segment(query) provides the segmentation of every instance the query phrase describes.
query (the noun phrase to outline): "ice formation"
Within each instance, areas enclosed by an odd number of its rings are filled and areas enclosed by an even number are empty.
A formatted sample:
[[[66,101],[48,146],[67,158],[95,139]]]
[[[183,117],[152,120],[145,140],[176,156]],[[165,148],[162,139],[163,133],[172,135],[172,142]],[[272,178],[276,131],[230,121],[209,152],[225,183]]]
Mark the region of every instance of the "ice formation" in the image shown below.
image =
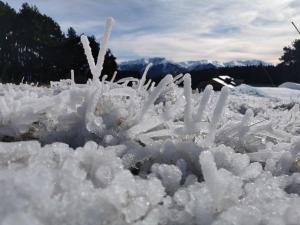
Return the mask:
[[[114,19],[111,17],[109,17],[106,22],[105,32],[101,41],[101,46],[99,51],[97,60],[96,65],[91,50],[87,36],[83,35],[81,37],[81,41],[83,45],[84,51],[86,55],[91,72],[92,73],[94,82],[95,82],[100,79],[99,78],[101,74],[103,67],[104,60],[108,47],[108,43],[109,39],[112,29],[112,27],[114,23]]]
[[[192,94],[191,83],[191,78],[189,74],[186,74],[184,77],[184,93],[186,104],[185,103],[184,116],[184,128],[187,133],[192,132],[193,127],[192,118],[192,105],[191,98]]]
[[[299,224],[300,214],[300,91],[283,88],[256,88],[243,85],[233,90],[224,89],[215,93],[209,85],[202,93],[192,92],[190,75],[166,76],[156,85],[151,80],[146,82],[148,66],[142,79],[126,78],[115,82],[116,72],[111,79],[104,75],[95,86],[95,80],[84,84],[75,84],[74,79],[51,83],[50,88],[27,84],[0,84],[0,200],[0,224],[90,224],[151,225],[208,224],[217,225],[232,224],[254,225],[281,224],[292,225]],[[96,65],[90,53],[87,39],[83,35],[82,42],[92,72],[97,78],[102,65]],[[109,20],[104,42],[108,40],[113,20]],[[184,88],[177,86],[184,81]]]

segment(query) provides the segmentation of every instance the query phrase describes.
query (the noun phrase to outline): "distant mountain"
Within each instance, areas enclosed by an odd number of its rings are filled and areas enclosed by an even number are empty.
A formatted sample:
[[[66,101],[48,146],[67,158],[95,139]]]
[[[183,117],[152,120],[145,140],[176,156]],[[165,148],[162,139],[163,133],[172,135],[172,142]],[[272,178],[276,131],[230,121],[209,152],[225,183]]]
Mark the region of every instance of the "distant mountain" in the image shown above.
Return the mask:
[[[164,58],[156,57],[153,58],[145,58],[119,63],[119,70],[126,71],[124,70],[133,71],[137,71],[141,73],[145,70],[145,68],[149,63],[153,64],[151,68],[148,72],[149,76],[156,76],[168,74],[176,74],[185,72],[189,71],[179,63],[176,63],[168,60]]]
[[[243,66],[257,66],[261,65],[268,66],[266,65],[271,65],[273,64],[269,63],[259,60],[238,60],[234,61],[231,61],[224,63],[225,68],[226,67]]]
[[[213,61],[205,60],[194,61],[174,62],[165,58],[159,57],[155,57],[151,58],[144,58],[136,60],[128,61],[119,63],[118,69],[122,71],[137,71],[142,74],[144,70],[149,63],[153,64],[151,68],[148,73],[149,76],[159,76],[169,74],[173,74],[185,73],[193,71],[198,71],[208,69],[212,69],[222,67],[246,66],[255,65],[270,65],[270,64],[260,60],[241,60],[231,61],[223,63],[217,61]]]

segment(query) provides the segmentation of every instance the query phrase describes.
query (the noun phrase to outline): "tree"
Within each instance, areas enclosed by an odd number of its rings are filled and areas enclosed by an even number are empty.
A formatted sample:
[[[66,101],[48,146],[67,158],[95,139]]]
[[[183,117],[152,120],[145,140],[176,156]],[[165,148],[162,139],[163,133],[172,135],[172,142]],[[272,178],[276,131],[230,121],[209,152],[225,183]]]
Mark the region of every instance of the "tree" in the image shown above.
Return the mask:
[[[66,36],[61,30],[60,26],[51,18],[40,13],[37,7],[24,3],[18,13],[16,12],[8,5],[0,1],[0,74],[1,82],[20,82],[24,76],[25,81],[47,83],[50,81],[68,78],[70,77],[70,70],[74,68],[78,81],[85,82],[91,76],[87,62],[80,41],[80,37],[72,27],[68,30]],[[103,73],[112,74],[117,68],[115,58],[108,49],[104,63]],[[99,44],[92,35],[89,38],[93,54],[96,59],[99,49]]]
[[[300,82],[300,39],[296,39],[293,43],[292,46],[284,47],[283,50],[284,52],[280,59],[282,61],[278,66],[278,70],[281,72],[282,76],[284,75],[288,81],[296,82]]]
[[[282,62],[281,64],[288,66],[293,65],[300,65],[300,39],[298,39],[293,42],[292,46],[284,47],[283,49],[284,53],[283,54],[280,58],[280,59]]]
[[[76,32],[74,28],[72,27],[70,27],[67,32],[67,38],[72,39],[74,39],[78,37]]]
[[[13,67],[17,58],[17,55],[16,50],[14,46],[15,42],[15,38],[14,27],[16,21],[16,17],[17,15],[14,9],[10,7],[6,2],[6,4],[0,1],[0,71],[1,81],[4,77],[5,80],[5,76]]]
[[[18,73],[23,77],[27,80],[32,80],[41,82],[44,81],[55,80],[59,78],[60,69],[56,66],[62,59],[60,47],[62,41],[65,38],[58,24],[51,18],[45,15],[42,15],[35,6],[31,7],[26,3],[24,3],[21,8],[18,14],[15,32],[16,32],[17,43],[16,48],[18,49],[19,69]]]

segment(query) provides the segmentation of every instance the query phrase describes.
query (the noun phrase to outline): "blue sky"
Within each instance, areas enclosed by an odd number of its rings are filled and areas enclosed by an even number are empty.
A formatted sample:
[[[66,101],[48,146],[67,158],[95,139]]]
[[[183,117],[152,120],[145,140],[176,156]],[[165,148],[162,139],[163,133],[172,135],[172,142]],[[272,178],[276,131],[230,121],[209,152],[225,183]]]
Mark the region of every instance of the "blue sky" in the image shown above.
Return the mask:
[[[198,60],[203,59],[225,61],[241,59],[258,59],[273,63],[278,63],[278,59],[282,54],[282,47],[290,45],[293,40],[300,37],[291,25],[292,20],[300,26],[300,0],[294,0],[172,0],[27,0],[29,4],[37,6],[41,12],[54,18],[60,25],[65,32],[71,25],[79,33],[93,34],[99,39],[101,38],[106,18],[112,15],[116,22],[113,29],[110,42],[110,48],[119,61],[134,59],[142,57],[148,57],[161,56],[175,61]],[[20,0],[6,0],[11,5],[18,10],[24,1]]]

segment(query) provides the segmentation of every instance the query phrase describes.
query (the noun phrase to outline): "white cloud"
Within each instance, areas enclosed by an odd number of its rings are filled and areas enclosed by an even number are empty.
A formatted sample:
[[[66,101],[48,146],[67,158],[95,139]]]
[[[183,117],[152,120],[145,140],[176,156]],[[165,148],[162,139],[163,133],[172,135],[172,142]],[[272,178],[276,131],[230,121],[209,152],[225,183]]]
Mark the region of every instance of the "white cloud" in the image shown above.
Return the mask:
[[[79,31],[95,29],[98,29],[104,25],[105,21],[93,20],[88,20],[86,21],[79,22],[69,21],[64,21],[59,23],[60,26],[62,30],[66,31],[68,28],[72,27],[76,30]]]
[[[101,37],[105,17],[114,16],[117,22],[112,35],[111,48],[114,54],[120,59],[142,56],[161,56],[176,60],[193,60],[205,58],[215,60],[249,59],[254,58],[276,63],[282,52],[283,47],[290,44],[293,40],[299,37],[289,22],[293,19],[300,27],[300,5],[299,0],[225,0],[125,0],[121,1],[117,0],[62,0],[33,0],[29,3],[36,4],[42,11],[57,19],[64,29],[70,26],[74,26],[79,33],[85,32]],[[11,0],[17,5],[18,0]]]

